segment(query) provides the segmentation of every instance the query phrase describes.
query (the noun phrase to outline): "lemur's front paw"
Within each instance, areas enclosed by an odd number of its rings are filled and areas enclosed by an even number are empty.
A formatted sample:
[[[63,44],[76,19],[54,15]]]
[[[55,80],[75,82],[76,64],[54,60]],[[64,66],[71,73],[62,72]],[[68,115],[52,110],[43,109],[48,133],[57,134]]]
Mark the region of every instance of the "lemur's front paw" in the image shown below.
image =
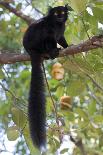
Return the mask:
[[[49,53],[50,58],[53,59],[57,58],[59,55],[59,49],[57,48],[55,49],[50,52]]]

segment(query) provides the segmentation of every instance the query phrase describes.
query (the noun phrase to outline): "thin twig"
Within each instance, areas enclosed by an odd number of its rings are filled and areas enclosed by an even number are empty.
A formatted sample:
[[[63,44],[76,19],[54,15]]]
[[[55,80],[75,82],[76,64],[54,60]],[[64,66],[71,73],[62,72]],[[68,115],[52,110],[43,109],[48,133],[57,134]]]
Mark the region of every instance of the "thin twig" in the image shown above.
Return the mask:
[[[14,99],[15,97],[15,100],[20,100],[18,101],[22,100],[16,96],[12,91],[7,88],[0,82],[0,84],[4,90],[5,91],[9,92]],[[23,101],[26,103],[27,103],[24,99]],[[27,105],[22,104],[25,106]]]
[[[80,150],[82,155],[87,155],[86,150],[85,152],[84,146],[82,142],[82,139],[77,140],[77,142],[70,134],[70,139]]]
[[[103,89],[92,77],[79,66],[78,63],[72,61],[72,63],[76,64],[76,65],[79,69],[81,71],[94,83],[96,87],[100,89],[102,92],[103,90]]]
[[[4,70],[8,78],[10,78],[9,75],[4,66],[3,65],[3,70]]]
[[[45,68],[43,62],[42,63],[42,64],[44,75],[46,82],[49,94],[50,97],[54,108],[56,120],[56,123],[58,127],[58,130],[60,142],[62,142],[62,133],[60,129],[59,121],[58,117],[57,110],[55,103],[51,94],[50,88],[48,82],[46,75]]]
[[[82,16],[82,21],[85,31],[87,35],[88,39],[90,39],[90,37],[85,24],[83,17]]]
[[[49,94],[50,97],[54,108],[56,118],[56,122],[58,126],[58,120],[57,109],[52,96],[50,90],[50,89],[46,75],[44,64],[42,62],[43,71],[46,82]]]
[[[91,39],[86,27],[85,22],[82,16],[82,22],[86,33],[89,40]],[[92,43],[94,42],[91,42],[93,46],[94,44],[95,46],[103,48],[103,45],[102,47],[99,43],[98,45],[98,42]]]
[[[86,85],[87,87],[88,93],[99,105],[103,105],[102,104],[92,91],[90,88],[88,84]]]
[[[11,91],[7,88],[0,82],[0,84],[4,90],[10,93],[13,98],[18,99],[12,91]]]
[[[94,83],[97,88],[98,88],[102,91],[103,91],[103,87],[100,86],[89,74],[85,73],[87,77],[89,77],[93,83]]]

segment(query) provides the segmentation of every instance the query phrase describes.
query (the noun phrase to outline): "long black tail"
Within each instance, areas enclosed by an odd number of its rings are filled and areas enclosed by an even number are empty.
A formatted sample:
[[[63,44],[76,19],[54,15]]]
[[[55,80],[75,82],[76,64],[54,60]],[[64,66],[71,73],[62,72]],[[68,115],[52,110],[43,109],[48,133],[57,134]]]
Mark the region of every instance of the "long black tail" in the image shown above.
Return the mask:
[[[34,144],[36,146],[40,149],[45,148],[46,142],[46,126],[45,128],[46,117],[45,102],[46,104],[45,97],[44,84],[43,73],[41,65],[42,65],[40,56],[36,55],[32,58],[31,63],[32,67],[31,76],[31,83],[30,88],[29,105],[28,110],[29,120],[29,124],[31,137]]]

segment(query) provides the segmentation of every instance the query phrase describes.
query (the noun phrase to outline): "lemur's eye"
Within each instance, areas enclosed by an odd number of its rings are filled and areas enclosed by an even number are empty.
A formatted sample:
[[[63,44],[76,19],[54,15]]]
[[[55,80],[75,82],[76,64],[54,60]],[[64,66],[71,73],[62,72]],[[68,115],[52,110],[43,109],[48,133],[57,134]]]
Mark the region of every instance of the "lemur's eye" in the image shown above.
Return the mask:
[[[66,13],[64,12],[63,10],[61,13],[62,15]]]
[[[56,12],[53,14],[56,16],[59,14]]]

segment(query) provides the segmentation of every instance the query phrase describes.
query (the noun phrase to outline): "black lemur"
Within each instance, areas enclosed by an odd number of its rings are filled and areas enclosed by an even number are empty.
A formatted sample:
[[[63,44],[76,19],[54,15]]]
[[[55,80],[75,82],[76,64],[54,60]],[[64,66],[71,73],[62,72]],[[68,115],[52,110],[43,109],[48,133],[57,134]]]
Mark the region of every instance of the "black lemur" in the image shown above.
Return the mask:
[[[30,131],[31,137],[34,144],[36,146],[40,149],[46,146],[46,113],[45,102],[46,104],[44,85],[44,81],[42,67],[42,61],[43,61],[42,57],[43,53],[47,53],[52,59],[58,56],[59,52],[59,48],[57,48],[57,43],[61,45],[61,46],[65,48],[69,46],[68,45],[64,37],[65,25],[66,19],[67,21],[68,11],[72,10],[69,6],[65,5],[66,6],[60,6],[52,8],[49,9],[47,16],[44,17],[36,22],[31,24],[24,35],[23,41],[23,45],[26,51],[27,51],[31,58],[32,71],[31,72],[31,81],[29,99],[28,114]]]

